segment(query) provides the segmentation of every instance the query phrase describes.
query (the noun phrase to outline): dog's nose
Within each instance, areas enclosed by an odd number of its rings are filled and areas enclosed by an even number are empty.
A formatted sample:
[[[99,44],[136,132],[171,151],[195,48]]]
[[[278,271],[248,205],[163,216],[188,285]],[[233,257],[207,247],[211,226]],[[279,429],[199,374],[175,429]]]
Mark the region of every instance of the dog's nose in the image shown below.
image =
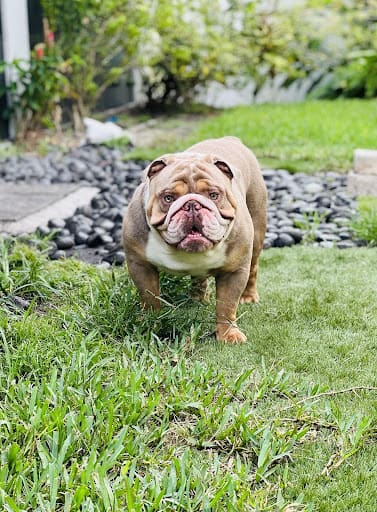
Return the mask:
[[[190,200],[186,202],[183,207],[183,210],[191,212],[197,211],[197,210],[201,209],[202,206],[201,205],[198,201],[192,200]]]

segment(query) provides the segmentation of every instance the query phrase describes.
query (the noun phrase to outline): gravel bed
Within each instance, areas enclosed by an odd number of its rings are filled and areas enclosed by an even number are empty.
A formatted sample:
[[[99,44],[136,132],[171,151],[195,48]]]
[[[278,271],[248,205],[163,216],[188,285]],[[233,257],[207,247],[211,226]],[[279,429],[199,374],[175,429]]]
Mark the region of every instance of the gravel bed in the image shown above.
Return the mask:
[[[30,155],[11,157],[0,162],[0,182],[48,183],[77,183],[99,187],[100,191],[88,205],[77,209],[74,215],[67,219],[50,219],[47,227],[40,227],[39,232],[43,235],[54,233],[51,244],[50,258],[57,259],[73,255],[88,262],[119,265],[124,263],[124,255],[121,243],[121,226],[124,209],[140,180],[141,173],[148,161],[122,161],[122,151],[104,146],[86,145],[64,154],[52,153],[41,159]],[[269,193],[268,230],[264,248],[292,246],[301,243],[310,243],[316,246],[346,248],[362,245],[361,241],[352,239],[349,222],[355,211],[355,200],[346,194],[347,176],[332,172],[317,175],[291,174],[285,170],[264,169],[263,173]]]

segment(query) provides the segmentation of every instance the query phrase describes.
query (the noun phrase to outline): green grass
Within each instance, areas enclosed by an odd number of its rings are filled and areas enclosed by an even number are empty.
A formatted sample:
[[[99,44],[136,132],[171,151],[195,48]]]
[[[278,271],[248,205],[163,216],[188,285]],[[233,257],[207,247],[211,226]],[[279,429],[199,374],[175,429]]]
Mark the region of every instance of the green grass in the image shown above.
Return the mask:
[[[12,156],[16,156],[18,153],[18,148],[13,144],[9,142],[4,142],[0,140],[0,161],[7,158]]]
[[[200,123],[194,133],[184,140],[168,138],[169,144],[147,149],[139,148],[130,155],[145,158],[153,158],[165,152],[181,150],[190,144],[206,138],[232,135],[240,137],[254,152],[263,165],[275,168],[284,168],[294,172],[314,172],[331,170],[344,171],[351,169],[354,148],[377,148],[377,100],[340,100],[338,101],[312,101],[290,104],[267,104],[229,109]]]
[[[374,246],[377,245],[377,197],[360,197],[358,200],[357,214],[351,223],[351,227],[357,237],[365,241],[369,244]]]
[[[152,315],[140,312],[137,296],[124,269],[104,270],[73,261],[49,262],[43,253],[17,244],[11,248],[2,244],[0,262],[0,500],[2,510],[21,511],[201,511],[375,511],[377,481],[376,460],[377,397],[376,356],[376,272],[377,254],[374,249],[320,250],[304,247],[266,251],[262,257],[259,289],[262,300],[260,306],[241,306],[239,323],[249,336],[244,346],[227,346],[214,341],[214,303],[204,307],[188,299],[190,280],[163,279],[164,298],[174,306],[166,306],[161,314]]]

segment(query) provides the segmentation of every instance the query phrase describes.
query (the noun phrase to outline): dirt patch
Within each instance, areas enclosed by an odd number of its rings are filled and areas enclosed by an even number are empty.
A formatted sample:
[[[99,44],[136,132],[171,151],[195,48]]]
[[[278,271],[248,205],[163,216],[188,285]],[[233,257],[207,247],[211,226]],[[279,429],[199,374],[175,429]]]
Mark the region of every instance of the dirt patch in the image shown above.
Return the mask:
[[[101,254],[100,248],[90,248],[86,246],[82,245],[83,246],[76,246],[71,249],[66,251],[66,257],[73,257],[79,260],[89,264],[100,265],[103,261],[103,253]],[[119,244],[119,249],[121,249],[121,244]]]
[[[20,153],[27,153],[42,156],[46,155],[51,152],[66,152],[81,145],[85,142],[85,136],[84,132],[74,132],[71,130],[64,130],[60,132],[45,130],[30,131],[25,138],[17,142],[17,148]]]
[[[158,146],[166,146],[176,141],[187,138],[209,114],[179,114],[175,115],[160,115],[139,123],[129,115],[123,118],[120,116],[116,122],[129,133],[132,144],[135,148],[150,148]],[[18,153],[27,153],[42,156],[54,151],[65,152],[84,144],[86,140],[85,132],[75,132],[71,129],[67,129],[60,132],[48,130],[40,130],[29,132],[23,140],[11,145]]]
[[[166,145],[180,139],[183,139],[189,136],[205,118],[206,116],[185,114],[175,117],[163,116],[151,119],[143,123],[138,124],[127,129],[131,136],[131,141],[135,147],[142,148],[147,148]]]

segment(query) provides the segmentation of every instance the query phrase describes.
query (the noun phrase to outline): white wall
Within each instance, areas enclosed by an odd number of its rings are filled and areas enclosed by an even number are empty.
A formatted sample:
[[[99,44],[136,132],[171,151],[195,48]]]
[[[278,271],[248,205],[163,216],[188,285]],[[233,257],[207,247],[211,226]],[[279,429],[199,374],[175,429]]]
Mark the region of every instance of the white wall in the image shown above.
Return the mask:
[[[29,41],[28,16],[27,11],[27,0],[0,0],[3,40],[3,54],[4,60],[9,62],[17,58],[24,59],[28,59],[30,50]]]
[[[3,61],[10,62],[15,59],[29,59],[30,52],[28,20],[27,0],[0,0],[1,19],[3,40]],[[9,128],[9,134],[12,139],[15,135],[14,122],[10,119]],[[14,77],[9,69],[5,69],[5,80],[9,83]]]

